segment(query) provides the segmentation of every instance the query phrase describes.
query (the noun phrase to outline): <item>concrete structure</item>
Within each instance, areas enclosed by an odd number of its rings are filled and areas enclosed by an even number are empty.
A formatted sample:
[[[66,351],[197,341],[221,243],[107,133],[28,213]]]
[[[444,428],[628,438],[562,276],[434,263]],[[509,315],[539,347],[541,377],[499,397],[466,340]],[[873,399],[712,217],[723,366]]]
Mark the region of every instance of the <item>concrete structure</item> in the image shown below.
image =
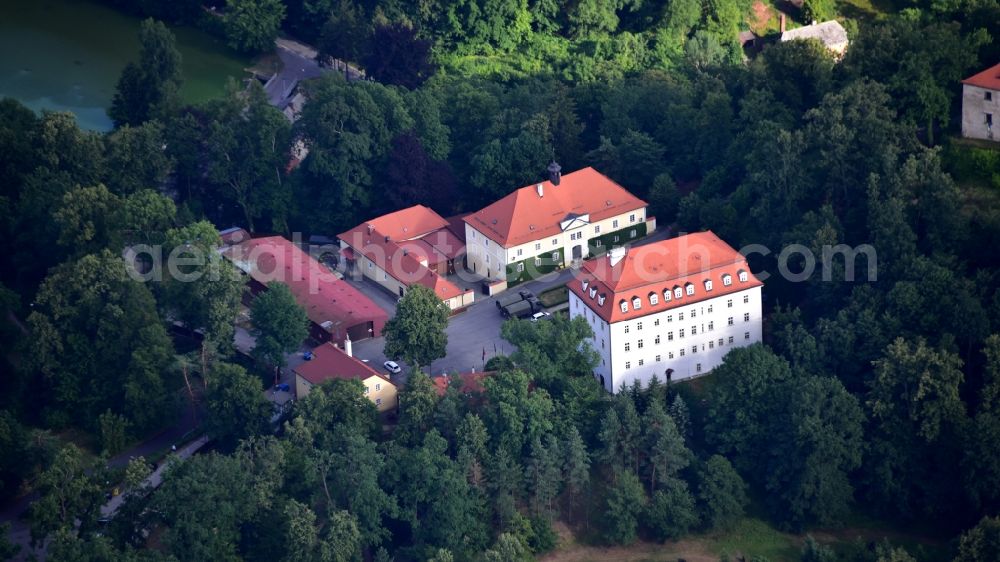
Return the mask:
[[[269,282],[276,281],[287,285],[298,303],[305,311],[310,321],[310,336],[317,341],[342,343],[347,339],[359,340],[380,335],[388,316],[384,310],[359,291],[327,269],[297,246],[279,235],[245,240],[231,245],[221,253],[248,276],[252,296],[265,290]]]
[[[396,387],[387,376],[374,369],[364,362],[354,357],[352,351],[352,343],[349,339],[344,341],[344,350],[331,343],[324,344],[314,349],[312,359],[294,367],[296,399],[306,397],[313,387],[334,379],[359,380],[364,386],[364,393],[376,406],[380,413],[396,410],[398,403],[398,393]]]
[[[610,247],[624,244],[642,237],[655,229],[655,219],[646,216],[647,204],[610,179],[590,167],[562,176],[558,164],[553,162],[549,168],[550,180],[520,188],[498,201],[465,217],[467,269],[489,279],[502,280],[515,284],[603,252]]]
[[[339,235],[343,255],[349,267],[359,271],[397,297],[402,297],[411,285],[418,284],[428,287],[453,311],[463,309],[473,303],[474,291],[462,289],[444,277],[455,272],[456,261],[461,259],[465,246],[448,228],[449,222],[424,205],[416,205],[365,222]]]
[[[1000,140],[1000,136],[995,127],[1000,121],[1000,63],[962,81],[963,85],[962,110],[962,136],[968,138],[995,141]]]
[[[839,59],[843,57],[849,44],[846,31],[840,23],[835,20],[821,22],[786,31],[783,28],[784,24],[782,20],[782,29],[780,37],[781,42],[799,39],[817,39]]]
[[[635,248],[612,250],[605,258],[585,262],[578,277],[568,283],[570,317],[584,317],[595,334],[589,343],[601,357],[595,373],[607,391],[617,392],[623,384],[629,386],[637,379],[644,387],[655,374],[661,381],[675,381],[706,373],[719,365],[729,350],[761,341],[761,282],[751,273],[744,257],[710,231],[693,234]]]

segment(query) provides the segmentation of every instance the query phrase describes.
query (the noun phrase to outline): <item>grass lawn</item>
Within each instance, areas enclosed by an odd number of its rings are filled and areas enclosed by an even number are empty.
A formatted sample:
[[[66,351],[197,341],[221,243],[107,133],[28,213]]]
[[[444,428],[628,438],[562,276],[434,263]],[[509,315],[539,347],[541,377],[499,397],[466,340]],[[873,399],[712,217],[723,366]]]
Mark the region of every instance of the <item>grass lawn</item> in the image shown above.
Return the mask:
[[[568,301],[568,290],[565,284],[547,290],[539,294],[538,297],[541,303],[547,308],[559,305]]]

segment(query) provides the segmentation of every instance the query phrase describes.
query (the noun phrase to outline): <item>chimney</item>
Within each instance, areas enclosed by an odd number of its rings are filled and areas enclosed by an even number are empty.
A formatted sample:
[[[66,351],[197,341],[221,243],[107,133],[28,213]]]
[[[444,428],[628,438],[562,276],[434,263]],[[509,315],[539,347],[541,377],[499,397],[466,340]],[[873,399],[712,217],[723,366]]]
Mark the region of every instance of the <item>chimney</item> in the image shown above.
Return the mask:
[[[536,186],[536,190],[539,197],[543,197],[544,195],[544,191],[543,184],[539,182]]]
[[[352,343],[348,335],[345,339],[343,343],[344,351],[349,357],[353,357]]]
[[[609,258],[610,266],[613,267],[619,263],[627,254],[627,249],[624,247],[617,247],[610,250],[608,254]]]
[[[786,17],[784,13],[780,13],[779,20],[779,29],[780,33],[784,33],[786,30]]]
[[[547,169],[549,176],[550,181],[554,186],[558,186],[560,182],[561,178],[561,166],[554,160],[548,165]]]

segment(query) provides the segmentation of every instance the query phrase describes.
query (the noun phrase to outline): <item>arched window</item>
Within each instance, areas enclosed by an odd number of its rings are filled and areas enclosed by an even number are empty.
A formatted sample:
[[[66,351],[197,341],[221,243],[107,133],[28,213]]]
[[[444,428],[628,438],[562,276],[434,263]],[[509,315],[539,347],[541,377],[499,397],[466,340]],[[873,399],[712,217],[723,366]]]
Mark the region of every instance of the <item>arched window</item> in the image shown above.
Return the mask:
[[[748,279],[748,274],[746,271],[742,269],[738,271],[738,275],[740,282],[746,282]]]
[[[712,281],[710,280],[705,280],[704,282],[704,286],[706,291],[711,291],[712,289]]]
[[[659,300],[658,294],[654,292],[650,292],[649,295],[649,301],[651,306],[654,306],[658,304]]]
[[[685,291],[688,296],[690,296],[694,295],[695,290],[694,288],[694,284],[689,282],[685,286]]]
[[[641,299],[638,297],[632,297],[632,306],[634,310],[638,310],[641,309]]]
[[[673,290],[675,299],[679,299],[682,298],[683,294],[683,290],[679,286],[675,286]]]
[[[621,312],[626,313],[628,312],[628,304],[626,300],[622,299],[620,303]]]
[[[722,281],[724,286],[730,286],[732,283],[732,276],[729,274],[724,274],[722,277]]]

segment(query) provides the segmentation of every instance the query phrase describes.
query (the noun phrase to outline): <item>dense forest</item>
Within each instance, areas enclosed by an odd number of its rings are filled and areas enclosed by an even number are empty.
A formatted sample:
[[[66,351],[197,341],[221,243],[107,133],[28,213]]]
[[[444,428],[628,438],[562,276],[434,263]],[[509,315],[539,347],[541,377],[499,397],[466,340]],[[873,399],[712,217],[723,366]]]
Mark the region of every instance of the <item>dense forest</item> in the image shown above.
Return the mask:
[[[9,499],[30,487],[40,495],[28,514],[34,541],[50,539],[49,560],[523,561],[558,547],[560,525],[589,545],[665,541],[730,527],[750,513],[794,534],[840,525],[860,512],[906,529],[932,529],[946,546],[932,553],[885,542],[833,545],[806,539],[801,560],[902,561],[918,559],[996,560],[1000,542],[1000,155],[956,139],[960,79],[1000,60],[1000,4],[995,0],[902,3],[876,19],[846,14],[827,0],[806,0],[800,18],[844,17],[853,42],[841,62],[814,41],[770,42],[747,58],[737,39],[752,8],[741,0],[624,1],[472,0],[425,2],[326,0],[230,0],[218,18],[192,2],[108,1],[143,17],[141,58],[124,70],[110,112],[117,128],[106,135],[80,130],[69,113],[34,113],[10,99],[0,100],[0,294],[5,390],[0,399],[0,495]],[[763,243],[773,253],[750,257],[754,272],[776,272],[781,247],[872,244],[878,267],[859,265],[852,278],[845,262],[796,282],[773,275],[765,282],[765,344],[734,350],[718,370],[698,381],[604,393],[593,378],[586,322],[505,323],[502,334],[518,351],[492,360],[483,395],[464,396],[457,381],[439,398],[429,377],[415,372],[401,391],[399,418],[386,428],[357,382],[331,381],[298,402],[276,433],[263,392],[268,370],[235,354],[231,343],[244,283],[227,261],[213,260],[196,282],[138,283],[122,256],[127,245],[150,244],[215,254],[219,228],[237,225],[257,233],[333,235],[379,213],[422,202],[446,216],[473,210],[539,178],[553,158],[567,171],[591,164],[650,203],[650,215],[682,232],[711,229],[735,247]],[[190,107],[178,102],[179,58],[169,28],[158,21],[211,27],[242,51],[265,51],[279,32],[316,44],[322,55],[357,63],[372,80],[347,81],[336,72],[301,86],[309,101],[294,125],[269,103],[258,83],[231,84],[226,97]],[[109,473],[105,458],[172,422],[186,401],[202,402],[213,449],[174,466],[155,491],[141,485],[150,468],[140,459]],[[109,524],[99,519],[109,480],[121,481],[125,504]],[[311,150],[300,166],[288,167],[292,141],[303,138]]]

